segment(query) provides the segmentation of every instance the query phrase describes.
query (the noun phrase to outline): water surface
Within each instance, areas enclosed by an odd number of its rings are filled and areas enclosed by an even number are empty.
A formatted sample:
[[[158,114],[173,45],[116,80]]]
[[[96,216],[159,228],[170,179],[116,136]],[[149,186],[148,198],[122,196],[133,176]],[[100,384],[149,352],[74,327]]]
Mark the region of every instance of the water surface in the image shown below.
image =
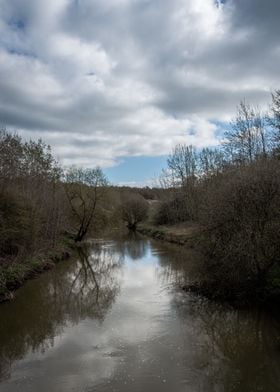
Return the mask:
[[[126,391],[132,392],[137,391],[241,392],[260,391],[271,392],[280,390],[280,324],[277,318],[260,311],[237,311],[184,292],[179,287],[185,280],[194,261],[191,256],[179,248],[136,237],[114,240],[97,240],[85,247],[80,249],[76,257],[69,261],[62,262],[54,269],[29,282],[19,290],[14,301],[0,305],[0,392],[11,392]]]

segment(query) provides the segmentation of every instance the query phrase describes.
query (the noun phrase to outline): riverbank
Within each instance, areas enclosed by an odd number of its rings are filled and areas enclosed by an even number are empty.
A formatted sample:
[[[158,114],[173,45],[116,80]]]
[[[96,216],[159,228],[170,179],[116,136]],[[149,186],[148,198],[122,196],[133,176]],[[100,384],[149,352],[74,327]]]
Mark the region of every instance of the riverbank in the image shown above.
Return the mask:
[[[52,268],[60,261],[68,259],[71,255],[73,246],[72,242],[66,240],[57,245],[57,247],[48,252],[43,252],[29,259],[19,261],[11,261],[13,262],[5,261],[0,264],[0,303],[13,299],[15,295],[15,291],[23,285],[27,280],[32,279],[43,272]]]
[[[200,229],[198,225],[194,223],[189,223],[173,225],[165,226],[157,226],[147,223],[145,224],[141,224],[137,227],[137,231],[142,234],[155,239],[183,246],[190,248],[194,248],[197,242],[199,237]]]
[[[196,254],[196,273],[198,278],[185,284],[181,287],[184,291],[203,296],[211,300],[218,302],[227,303],[236,307],[241,308],[256,305],[265,306],[270,305],[274,306],[280,303],[280,269],[276,264],[267,276],[267,280],[259,284],[258,280],[248,279],[241,283],[235,285],[222,281],[217,280],[211,269],[209,269],[209,263],[213,263],[213,260],[209,261],[201,249],[202,230],[199,225],[192,223],[163,226],[156,226],[149,223],[145,223],[138,226],[137,231],[145,236],[153,238],[157,240],[174,244],[193,250]]]

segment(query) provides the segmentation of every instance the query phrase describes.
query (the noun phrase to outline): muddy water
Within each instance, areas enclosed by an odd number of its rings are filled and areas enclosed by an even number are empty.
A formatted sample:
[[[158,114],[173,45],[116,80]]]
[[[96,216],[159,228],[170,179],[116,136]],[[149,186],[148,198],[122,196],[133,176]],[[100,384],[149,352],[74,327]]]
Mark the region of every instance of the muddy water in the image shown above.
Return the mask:
[[[127,238],[111,241],[100,240],[80,250],[75,258],[60,264],[54,269],[29,282],[18,292],[15,301],[0,305],[0,392],[30,392],[107,391],[188,391],[192,392],[205,391],[245,392],[260,391],[280,391],[280,324],[277,318],[259,311],[236,311],[181,291],[177,285],[187,277],[189,265],[193,262],[190,255],[177,248],[137,238]]]

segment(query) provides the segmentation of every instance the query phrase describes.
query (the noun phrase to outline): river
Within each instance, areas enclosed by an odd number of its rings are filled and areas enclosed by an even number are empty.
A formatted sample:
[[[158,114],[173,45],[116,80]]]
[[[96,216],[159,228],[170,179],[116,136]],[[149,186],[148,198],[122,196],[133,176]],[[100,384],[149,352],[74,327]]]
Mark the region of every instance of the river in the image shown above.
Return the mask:
[[[97,239],[77,250],[77,256],[60,263],[53,269],[26,283],[17,293],[14,301],[0,305],[0,392],[112,392],[116,391],[223,392],[280,391],[280,323],[277,317],[260,310],[235,310],[227,306],[210,302],[196,295],[183,292],[179,287],[187,278],[192,261],[191,254],[176,246],[171,246],[136,236],[107,240]]]

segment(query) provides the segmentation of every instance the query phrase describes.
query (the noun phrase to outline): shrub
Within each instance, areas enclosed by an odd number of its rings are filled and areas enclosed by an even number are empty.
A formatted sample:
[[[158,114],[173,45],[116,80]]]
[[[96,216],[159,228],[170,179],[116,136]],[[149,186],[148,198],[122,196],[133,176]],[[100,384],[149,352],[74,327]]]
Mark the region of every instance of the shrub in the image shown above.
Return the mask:
[[[137,225],[141,222],[145,221],[148,217],[149,204],[141,195],[137,194],[131,194],[127,194],[123,195],[122,199],[121,210],[122,219],[126,224],[129,229],[134,230],[136,229]]]
[[[246,290],[251,284],[253,289],[257,286],[261,287],[266,284],[268,273],[280,259],[280,162],[276,160],[262,160],[243,167],[228,170],[204,186],[204,198],[201,208],[200,218],[204,228],[202,248],[208,259],[204,266],[206,279],[218,282],[220,291],[228,288],[232,291]]]

